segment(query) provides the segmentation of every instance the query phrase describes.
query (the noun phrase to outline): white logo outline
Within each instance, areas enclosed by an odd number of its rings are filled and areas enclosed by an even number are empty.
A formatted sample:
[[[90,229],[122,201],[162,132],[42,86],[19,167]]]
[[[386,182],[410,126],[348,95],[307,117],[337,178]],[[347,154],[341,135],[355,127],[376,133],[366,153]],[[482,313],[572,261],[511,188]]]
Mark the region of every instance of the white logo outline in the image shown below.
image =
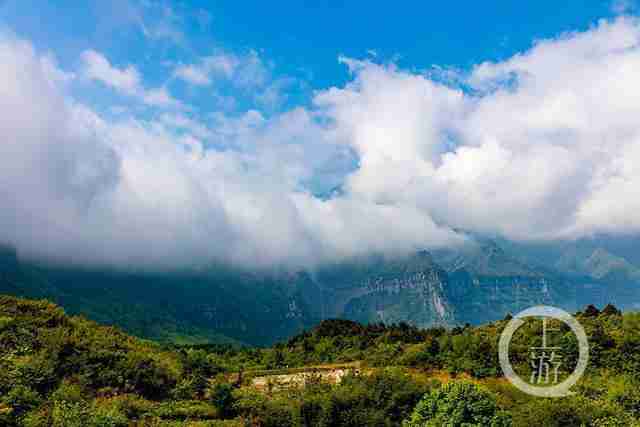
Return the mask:
[[[529,308],[519,313],[510,320],[500,337],[499,346],[499,360],[503,373],[510,383],[520,390],[531,395],[541,397],[563,397],[576,394],[570,390],[584,374],[589,360],[589,346],[587,337],[583,327],[576,319],[564,310],[554,307],[541,305]],[[509,347],[513,334],[525,323],[523,318],[535,316],[553,318],[561,321],[570,327],[578,340],[579,354],[578,362],[572,374],[562,382],[553,386],[547,387],[534,386],[521,379],[515,372],[509,360]]]

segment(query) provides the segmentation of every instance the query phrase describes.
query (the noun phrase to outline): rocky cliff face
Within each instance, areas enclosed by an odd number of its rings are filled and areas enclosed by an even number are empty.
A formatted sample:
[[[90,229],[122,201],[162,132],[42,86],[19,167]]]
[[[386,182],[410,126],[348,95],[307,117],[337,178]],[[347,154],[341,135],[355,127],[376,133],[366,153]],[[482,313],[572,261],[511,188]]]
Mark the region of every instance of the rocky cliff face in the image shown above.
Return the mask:
[[[535,305],[554,305],[572,311],[577,308],[574,284],[557,275],[531,265],[509,254],[493,241],[484,241],[473,247],[467,248],[456,254],[441,254],[440,260],[448,272],[450,285],[448,294],[452,305],[458,309],[458,321],[465,323],[481,323],[502,318],[508,313],[515,313]]]
[[[449,297],[452,305],[456,307],[459,313],[458,320],[462,323],[484,323],[502,318],[508,313],[514,314],[527,308],[537,305],[551,305],[561,307],[569,311],[575,311],[578,305],[575,299],[575,289],[571,283],[565,282],[554,277],[544,276],[540,277],[532,276],[481,276],[465,270],[458,270],[450,274],[450,280]]]
[[[429,254],[422,252],[406,260],[389,262],[377,266],[362,277],[337,289],[328,285],[324,287],[325,291],[324,304],[329,306],[327,310],[345,318],[362,322],[380,322],[391,323],[404,321],[420,326],[449,325],[456,323],[456,314],[447,297],[448,279],[446,272],[434,263]]]
[[[508,313],[516,313],[533,305],[548,304],[574,310],[578,307],[575,285],[558,276],[538,269],[510,256],[493,241],[462,250],[441,252],[434,257],[424,251],[406,259],[355,266],[350,272],[344,266],[337,272],[328,272],[318,275],[318,282],[323,291],[324,317],[340,317],[363,322],[406,322],[423,327],[443,325],[450,326],[468,323],[477,324],[502,318]]]

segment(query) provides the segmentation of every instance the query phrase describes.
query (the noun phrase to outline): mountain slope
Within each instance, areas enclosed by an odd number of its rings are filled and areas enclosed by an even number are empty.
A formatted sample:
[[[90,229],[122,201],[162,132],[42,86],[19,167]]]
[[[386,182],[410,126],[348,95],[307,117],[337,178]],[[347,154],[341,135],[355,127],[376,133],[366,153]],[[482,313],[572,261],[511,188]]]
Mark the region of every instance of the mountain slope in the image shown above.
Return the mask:
[[[446,295],[448,280],[447,273],[434,263],[429,253],[422,251],[408,258],[387,260],[379,259],[356,265],[348,265],[325,269],[317,274],[317,281],[323,292],[323,310],[327,317],[341,317],[362,322],[384,322],[391,323],[405,321],[418,326],[443,325],[451,325],[456,323],[455,308],[450,305]]]
[[[558,261],[557,266],[564,270],[588,275],[594,279],[612,281],[623,281],[640,283],[640,269],[629,262],[624,258],[614,255],[602,248],[598,247],[590,253],[580,253],[576,251],[569,251]]]
[[[224,272],[213,274],[157,274],[116,272],[93,270],[57,268],[20,261],[12,251],[4,250],[0,258],[0,293],[36,298],[44,298],[62,305],[70,314],[82,314],[102,324],[114,324],[135,335],[165,341],[189,343],[208,342],[266,345],[289,336],[319,321],[285,282],[267,277]]]
[[[220,268],[205,272],[164,274],[117,272],[45,266],[23,261],[11,250],[0,250],[0,293],[48,299],[62,305],[71,314],[83,314],[103,324],[114,324],[137,336],[181,343],[224,343],[266,345],[285,338],[328,318],[344,318],[366,323],[387,323],[406,322],[420,327],[476,324],[496,320],[534,305],[551,304],[572,311],[589,304],[604,305],[613,303],[623,308],[632,307],[640,302],[640,288],[627,282],[635,274],[629,263],[599,250],[578,258],[582,270],[564,272],[539,266],[504,249],[504,245],[489,239],[477,239],[477,245],[430,254],[424,251],[402,258],[371,257],[363,260],[327,266],[312,272],[259,274],[227,270]]]
[[[532,306],[542,304],[556,305],[572,311],[577,308],[574,285],[547,271],[531,265],[520,259],[509,254],[493,240],[483,239],[476,244],[458,251],[444,251],[439,253],[437,260],[446,267],[450,280],[449,296],[451,303],[458,309],[460,322],[476,324],[500,319],[507,313],[515,313]]]

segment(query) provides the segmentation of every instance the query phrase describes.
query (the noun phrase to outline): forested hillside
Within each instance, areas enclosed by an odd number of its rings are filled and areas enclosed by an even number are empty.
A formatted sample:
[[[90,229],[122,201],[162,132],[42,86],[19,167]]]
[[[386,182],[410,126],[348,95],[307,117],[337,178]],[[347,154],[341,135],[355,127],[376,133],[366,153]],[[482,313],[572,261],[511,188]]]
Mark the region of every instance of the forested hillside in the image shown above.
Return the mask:
[[[589,304],[604,305],[611,302],[624,309],[634,309],[640,300],[640,283],[631,275],[625,274],[632,264],[604,254],[604,250],[565,251],[572,262],[561,271],[539,266],[530,253],[486,239],[471,248],[436,252],[419,251],[404,257],[388,258],[378,256],[323,266],[315,271],[283,272],[249,272],[214,266],[202,271],[159,272],[91,269],[87,267],[50,265],[20,258],[15,250],[0,247],[0,293],[29,298],[45,298],[58,304],[72,314],[81,314],[101,324],[118,326],[132,335],[157,341],[185,344],[210,343],[228,343],[267,346],[286,339],[329,318],[342,318],[364,323],[406,323],[419,327],[477,325],[501,319],[508,313],[515,313],[534,305],[547,304],[574,311]],[[596,268],[592,272],[576,267],[575,263]],[[545,259],[543,265],[553,265],[552,261]]]
[[[600,313],[594,306],[577,315],[590,337],[591,359],[585,378],[575,387],[576,396],[559,399],[534,398],[517,391],[502,377],[497,361],[497,339],[507,320],[477,327],[419,329],[405,324],[386,325],[380,324],[363,325],[345,320],[327,320],[315,328],[269,348],[243,348],[231,346],[168,346],[133,338],[112,327],[100,326],[81,317],[66,316],[62,309],[46,301],[33,301],[4,296],[0,298],[0,426],[154,426],[175,425],[214,426],[401,426],[439,426],[446,420],[455,426],[532,426],[624,426],[637,424],[640,413],[640,314],[620,312],[610,305]],[[523,326],[514,340],[512,361],[525,376],[528,371],[527,348],[539,342],[540,322]],[[566,370],[570,371],[575,360],[575,340],[569,330],[560,328],[556,340],[565,350]],[[285,375],[306,375],[304,382],[257,387],[257,378],[270,380]],[[321,372],[343,370],[341,380],[325,381]]]

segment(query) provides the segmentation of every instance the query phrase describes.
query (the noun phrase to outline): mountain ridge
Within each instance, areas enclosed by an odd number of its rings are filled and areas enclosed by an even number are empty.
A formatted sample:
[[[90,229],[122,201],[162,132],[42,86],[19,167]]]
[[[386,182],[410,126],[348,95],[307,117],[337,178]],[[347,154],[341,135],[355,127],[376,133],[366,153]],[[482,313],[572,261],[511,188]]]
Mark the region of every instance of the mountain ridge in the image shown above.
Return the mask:
[[[114,324],[135,335],[165,341],[184,343],[218,342],[235,344],[268,345],[329,318],[343,318],[365,323],[388,323],[407,322],[418,327],[444,326],[451,327],[467,323],[478,324],[500,319],[507,315],[538,304],[552,304],[573,312],[588,304],[605,305],[611,302],[624,308],[640,302],[637,282],[612,283],[611,276],[580,275],[570,269],[539,268],[492,239],[482,239],[470,248],[435,252],[420,251],[405,257],[388,258],[377,256],[355,262],[327,266],[312,272],[264,274],[226,271],[186,274],[158,274],[67,269],[40,265],[23,260],[13,251],[5,248],[0,253],[0,292],[25,297],[47,298],[63,306],[72,314],[83,314],[101,323]],[[617,258],[598,252],[601,259],[612,260],[606,266],[627,266]],[[579,259],[588,266],[593,255]]]

